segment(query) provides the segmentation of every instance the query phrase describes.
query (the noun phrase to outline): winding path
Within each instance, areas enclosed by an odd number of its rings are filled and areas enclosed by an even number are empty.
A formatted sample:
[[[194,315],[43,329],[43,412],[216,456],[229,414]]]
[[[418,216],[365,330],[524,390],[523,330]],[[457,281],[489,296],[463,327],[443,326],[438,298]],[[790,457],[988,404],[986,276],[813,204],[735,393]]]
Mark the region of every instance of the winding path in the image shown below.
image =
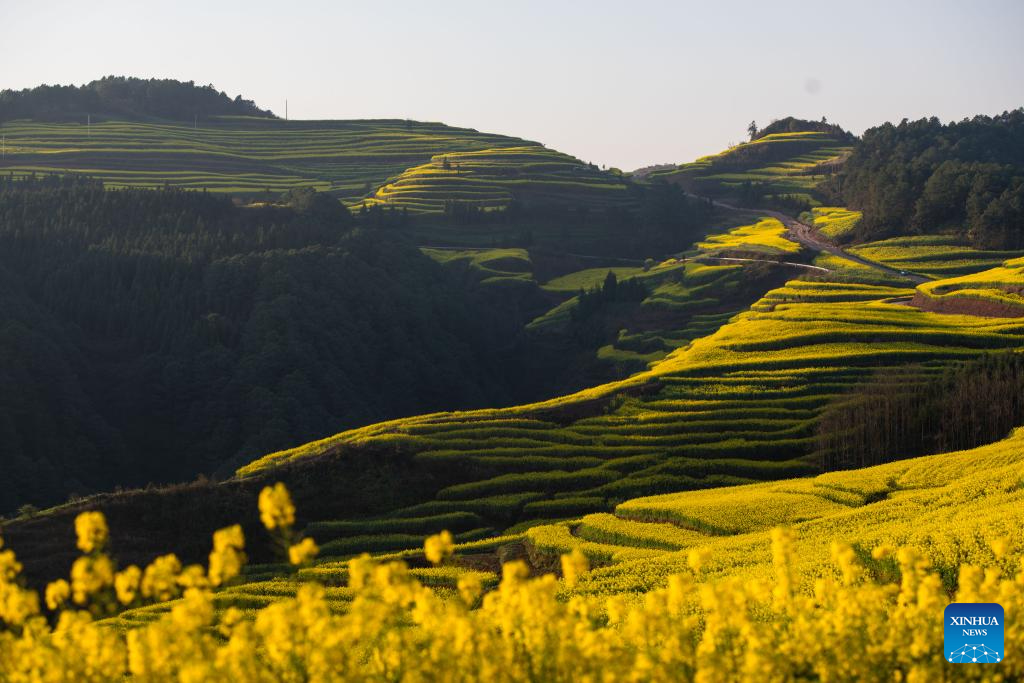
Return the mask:
[[[792,217],[777,211],[766,209],[736,207],[712,199],[712,205],[734,211],[772,217],[780,221],[788,230],[788,235],[797,242],[815,251],[829,253],[836,256],[918,284],[930,281],[932,279],[915,273],[908,273],[849,253],[824,239],[812,226],[803,223]]]

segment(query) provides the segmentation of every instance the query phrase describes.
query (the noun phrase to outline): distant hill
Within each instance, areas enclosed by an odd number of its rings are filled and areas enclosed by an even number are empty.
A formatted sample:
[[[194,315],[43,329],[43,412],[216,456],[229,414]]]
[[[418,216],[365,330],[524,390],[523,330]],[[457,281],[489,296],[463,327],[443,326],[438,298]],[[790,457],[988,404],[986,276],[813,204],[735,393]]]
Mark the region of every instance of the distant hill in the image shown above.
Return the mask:
[[[83,175],[103,182],[106,187],[201,189],[255,203],[273,202],[281,193],[305,187],[338,199],[372,226],[397,228],[420,245],[474,247],[543,247],[559,251],[636,258],[663,256],[686,247],[704,234],[695,219],[704,211],[663,193],[648,193],[646,187],[618,171],[604,170],[534,141],[437,123],[403,119],[299,121],[252,115],[217,115],[179,121],[136,116],[125,106],[126,114],[97,120],[36,117],[0,121],[6,151],[0,161],[0,176]]]
[[[649,178],[678,184],[693,193],[724,199],[744,205],[761,207],[772,206],[796,213],[821,204],[818,187],[837,172],[857,139],[838,125],[786,117],[753,134],[751,141],[737,145],[717,154],[706,156],[671,169],[651,172]]]
[[[439,214],[451,209],[477,211],[510,207],[629,208],[636,204],[626,179],[529,140],[436,123],[400,120],[285,121],[234,103],[210,89],[185,89],[187,95],[201,94],[224,98],[222,108],[208,107],[196,122],[190,112],[184,121],[157,120],[136,116],[137,108],[118,107],[117,116],[93,117],[91,126],[86,126],[84,116],[70,119],[64,114],[77,108],[63,105],[50,117],[51,109],[32,105],[35,99],[60,101],[66,93],[39,88],[18,105],[23,111],[6,117],[0,104],[0,128],[6,139],[6,153],[0,163],[0,175],[84,173],[111,187],[175,187],[199,189],[257,199],[303,186],[339,197],[355,210],[361,206]],[[92,101],[94,93],[75,90],[74,99]],[[180,111],[194,111],[188,105],[179,105]]]
[[[171,79],[146,79],[118,76],[108,76],[81,86],[44,85],[19,91],[9,90],[0,91],[0,121],[19,119],[31,119],[41,121],[83,121],[88,115],[96,122],[105,119],[163,119],[185,121],[214,116],[249,116],[274,118],[272,111],[260,109],[253,101],[242,99],[240,95],[232,98],[212,85],[198,86],[192,81],[184,82]]]
[[[14,174],[86,173],[112,187],[161,187],[165,185],[250,197],[282,192],[298,187],[312,187],[353,203],[371,194],[382,184],[411,167],[430,162],[431,158],[440,154],[538,144],[511,137],[433,123],[404,120],[289,121],[279,119],[242,117],[200,119],[197,128],[191,118],[185,123],[126,120],[94,121],[90,130],[83,120],[72,123],[20,120],[0,123],[0,129],[6,137],[6,156],[0,163],[0,173]]]

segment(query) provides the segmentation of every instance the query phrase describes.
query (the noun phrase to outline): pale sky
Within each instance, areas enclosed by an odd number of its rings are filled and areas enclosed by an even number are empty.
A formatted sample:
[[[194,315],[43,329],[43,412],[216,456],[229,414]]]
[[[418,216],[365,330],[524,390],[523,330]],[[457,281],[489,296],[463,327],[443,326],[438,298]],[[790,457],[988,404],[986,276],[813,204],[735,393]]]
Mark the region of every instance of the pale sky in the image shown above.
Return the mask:
[[[834,121],[857,133],[880,122],[935,115],[945,121],[979,113],[993,114],[1024,105],[1024,0],[807,2],[532,0],[249,1],[185,0],[158,4],[144,0],[1,0],[0,89],[19,89],[44,83],[79,84],[110,74],[191,80],[252,99],[282,115],[287,97],[292,118],[407,118],[436,121],[532,139],[589,161],[629,170],[649,164],[687,161],[741,140],[751,119],[762,125],[788,115]]]

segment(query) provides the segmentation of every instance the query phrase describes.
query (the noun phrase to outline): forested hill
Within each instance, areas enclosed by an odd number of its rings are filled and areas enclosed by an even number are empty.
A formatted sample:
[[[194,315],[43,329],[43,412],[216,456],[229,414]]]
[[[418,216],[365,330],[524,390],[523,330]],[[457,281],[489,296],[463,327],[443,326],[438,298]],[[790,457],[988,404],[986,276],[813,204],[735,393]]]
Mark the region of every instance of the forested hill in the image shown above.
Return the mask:
[[[271,111],[260,109],[253,101],[243,99],[240,95],[233,98],[211,85],[199,86],[191,81],[185,82],[169,79],[144,79],[128,77],[108,76],[81,86],[44,85],[19,91],[9,90],[0,91],[0,120],[29,119],[44,121],[84,120],[88,115],[96,122],[105,118],[138,119],[166,119],[192,122],[194,117],[235,116],[275,117]]]
[[[261,454],[375,420],[449,407],[489,405],[503,398],[486,350],[497,348],[508,324],[457,284],[444,268],[390,234],[352,229],[352,218],[337,200],[310,192],[293,193],[278,205],[240,209],[222,195],[174,190],[104,190],[98,182],[54,179],[0,182],[0,470],[0,512],[25,504],[54,504],[71,494],[162,481],[177,481],[237,465]]]
[[[867,130],[849,158],[840,177],[842,197],[851,208],[863,210],[863,218],[849,238],[860,241],[900,235],[951,231],[978,249],[1024,249],[1024,108],[991,117],[982,115],[945,125],[935,118],[889,123]]]

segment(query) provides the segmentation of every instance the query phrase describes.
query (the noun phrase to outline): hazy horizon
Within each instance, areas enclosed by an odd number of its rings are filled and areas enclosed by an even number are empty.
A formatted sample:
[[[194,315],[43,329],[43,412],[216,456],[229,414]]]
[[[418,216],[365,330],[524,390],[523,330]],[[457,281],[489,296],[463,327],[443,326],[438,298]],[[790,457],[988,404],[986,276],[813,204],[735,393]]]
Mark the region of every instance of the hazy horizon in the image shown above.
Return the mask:
[[[8,34],[0,49],[0,58],[8,65],[0,89],[21,89],[43,84],[80,84],[108,75],[189,79],[250,100],[283,116],[286,98],[292,119],[412,118],[532,139],[592,162],[628,170],[647,165],[688,161],[744,139],[745,126],[788,116],[834,121],[857,134],[886,121],[934,116],[946,121],[976,114],[995,114],[1024,105],[1024,80],[1018,74],[1024,51],[1014,33],[1024,22],[1024,5],[997,0],[966,6],[955,3],[862,3],[854,14],[841,7],[802,2],[693,4],[641,2],[625,7],[602,2],[589,3],[585,14],[564,4],[524,2],[513,10],[459,1],[436,6],[396,1],[384,8],[318,1],[288,10],[265,2],[208,4],[185,0],[172,7],[147,7],[119,0],[88,6],[59,0],[46,7],[24,4],[8,7]]]

